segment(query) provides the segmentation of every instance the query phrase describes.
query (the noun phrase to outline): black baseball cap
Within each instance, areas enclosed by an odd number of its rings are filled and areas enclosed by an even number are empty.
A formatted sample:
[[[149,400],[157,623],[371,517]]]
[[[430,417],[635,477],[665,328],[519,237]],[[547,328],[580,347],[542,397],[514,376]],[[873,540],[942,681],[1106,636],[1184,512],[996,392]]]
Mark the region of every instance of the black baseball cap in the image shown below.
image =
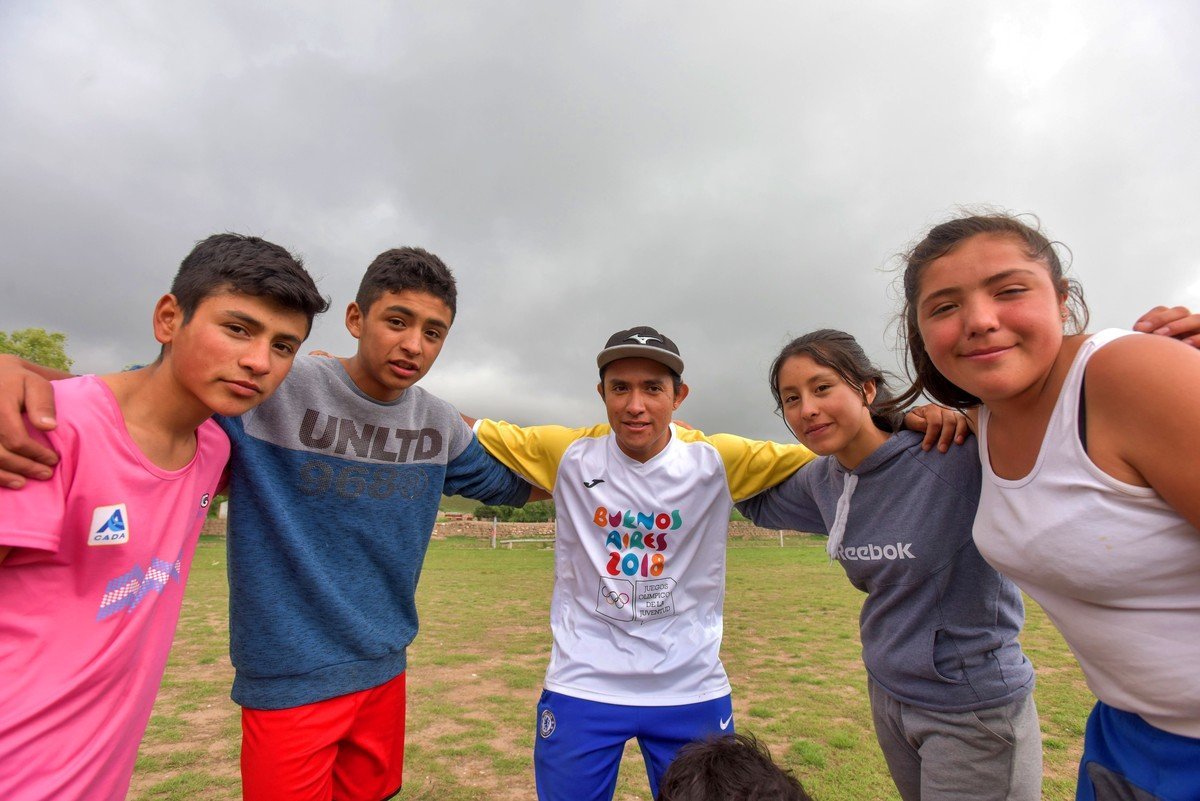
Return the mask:
[[[614,333],[608,340],[604,348],[597,356],[597,366],[602,369],[608,364],[618,359],[627,358],[648,358],[666,366],[681,376],[685,367],[678,348],[673,341],[650,326],[637,326],[632,328]]]

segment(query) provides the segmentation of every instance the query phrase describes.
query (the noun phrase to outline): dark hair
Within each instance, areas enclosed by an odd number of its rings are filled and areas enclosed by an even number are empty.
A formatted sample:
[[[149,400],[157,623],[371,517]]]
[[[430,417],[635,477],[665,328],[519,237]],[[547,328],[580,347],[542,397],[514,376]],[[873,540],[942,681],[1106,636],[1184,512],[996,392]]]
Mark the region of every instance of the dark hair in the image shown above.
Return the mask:
[[[921,277],[925,269],[934,261],[948,254],[965,241],[980,234],[1012,239],[1023,247],[1026,258],[1040,262],[1045,266],[1056,289],[1065,295],[1069,322],[1068,333],[1080,333],[1087,328],[1089,314],[1081,286],[1075,279],[1067,277],[1054,242],[1042,233],[1036,216],[1031,225],[1008,213],[992,212],[963,216],[937,225],[904,256],[903,291],[904,299],[900,322],[900,339],[908,354],[907,372],[913,384],[896,399],[899,404],[910,403],[924,394],[949,407],[964,408],[981,404],[980,399],[950,382],[935,367],[929,357],[919,329],[917,304]]]
[[[887,432],[898,432],[903,414],[899,411],[886,382],[886,373],[872,363],[860,345],[852,335],[835,329],[820,329],[794,339],[783,348],[770,367],[768,379],[776,407],[774,411],[782,416],[783,405],[779,385],[779,377],[782,367],[788,359],[798,356],[808,356],[816,363],[834,370],[844,382],[856,391],[870,411],[875,426]],[[868,404],[864,385],[870,381],[875,383],[876,397]]]
[[[270,299],[285,309],[304,312],[310,329],[314,316],[327,310],[330,302],[320,294],[312,278],[304,268],[301,261],[282,247],[257,237],[225,233],[212,235],[199,242],[182,262],[170,289],[183,312],[183,320],[186,325],[204,298],[226,291]]]
[[[387,250],[377,256],[368,267],[361,281],[355,300],[362,314],[366,314],[373,303],[386,292],[400,292],[407,290],[427,292],[443,301],[451,312],[451,323],[456,313],[456,281],[451,271],[440,258],[419,247],[401,247]]]
[[[664,774],[660,783],[657,801],[812,801],[799,780],[773,762],[769,750],[752,735],[733,734],[714,737],[683,746]]]
[[[683,383],[681,375],[677,372],[669,367],[663,365],[668,371],[671,377],[674,395],[678,395]],[[614,362],[610,362],[599,369],[599,378],[602,388],[607,369]]]

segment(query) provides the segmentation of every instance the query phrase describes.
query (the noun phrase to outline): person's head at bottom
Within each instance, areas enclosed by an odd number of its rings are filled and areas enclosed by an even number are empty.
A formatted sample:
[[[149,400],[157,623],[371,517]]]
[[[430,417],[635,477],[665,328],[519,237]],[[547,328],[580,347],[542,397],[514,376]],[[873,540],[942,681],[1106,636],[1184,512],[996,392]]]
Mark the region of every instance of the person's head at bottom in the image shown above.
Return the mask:
[[[767,748],[751,735],[733,734],[714,737],[690,743],[682,748],[663,776],[656,801],[813,801],[797,778],[774,763]]]

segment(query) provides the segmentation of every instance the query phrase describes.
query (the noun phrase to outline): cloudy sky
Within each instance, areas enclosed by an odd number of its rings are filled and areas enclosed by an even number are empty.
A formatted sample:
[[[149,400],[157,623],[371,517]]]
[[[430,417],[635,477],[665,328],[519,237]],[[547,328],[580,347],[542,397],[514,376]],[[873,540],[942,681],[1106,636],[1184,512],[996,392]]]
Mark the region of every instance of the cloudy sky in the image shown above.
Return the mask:
[[[367,263],[388,246],[421,245],[442,256],[460,279],[459,318],[427,385],[470,414],[579,425],[602,418],[593,358],[610,332],[637,324],[654,324],[681,344],[693,393],[680,414],[703,429],[782,438],[763,375],[785,339],[822,326],[849,329],[881,363],[893,368],[894,256],[957,207],[981,203],[1039,215],[1051,235],[1069,245],[1097,325],[1127,324],[1160,300],[1200,305],[1200,9],[1195,2],[785,2],[343,2],[91,2],[4,0],[0,13],[0,331],[37,325],[66,332],[77,370],[106,371],[154,357],[148,312],[195,241],[219,230],[261,235],[301,254],[336,308],[315,327],[311,344],[345,354],[354,348],[341,319]]]

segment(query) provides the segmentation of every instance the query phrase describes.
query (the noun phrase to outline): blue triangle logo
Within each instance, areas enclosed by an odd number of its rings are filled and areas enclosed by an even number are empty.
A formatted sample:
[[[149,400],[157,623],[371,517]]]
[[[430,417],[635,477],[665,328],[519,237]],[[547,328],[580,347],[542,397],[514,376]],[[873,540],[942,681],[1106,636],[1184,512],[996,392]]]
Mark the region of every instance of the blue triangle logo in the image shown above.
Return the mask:
[[[104,524],[96,533],[102,533],[106,531],[123,532],[127,529],[120,509],[116,509]]]

